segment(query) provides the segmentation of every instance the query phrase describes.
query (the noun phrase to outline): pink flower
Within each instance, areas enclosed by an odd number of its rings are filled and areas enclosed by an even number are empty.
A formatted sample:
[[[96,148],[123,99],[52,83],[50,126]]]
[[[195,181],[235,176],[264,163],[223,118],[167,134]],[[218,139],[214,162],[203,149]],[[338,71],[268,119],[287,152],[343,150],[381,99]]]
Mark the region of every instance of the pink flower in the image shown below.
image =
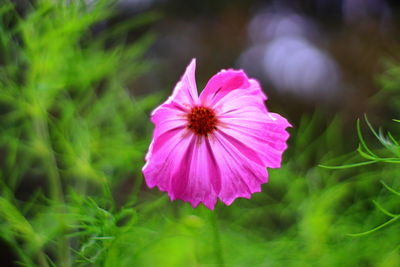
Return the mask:
[[[218,197],[225,205],[229,205],[238,197],[250,198],[252,193],[261,192],[261,184],[268,182],[268,173],[266,167],[273,168],[279,168],[281,164],[282,153],[287,147],[286,141],[289,135],[285,129],[291,126],[286,119],[277,114],[268,112],[264,104],[267,98],[256,80],[248,78],[242,70],[223,70],[211,78],[202,93],[198,96],[195,78],[195,69],[196,61],[193,59],[175,88],[172,95],[161,105],[153,111],[151,120],[155,124],[155,128],[143,171],[147,185],[152,189],[155,185],[162,191],[167,191],[171,200],[180,199],[189,203],[195,208],[200,202],[210,209],[214,209]]]

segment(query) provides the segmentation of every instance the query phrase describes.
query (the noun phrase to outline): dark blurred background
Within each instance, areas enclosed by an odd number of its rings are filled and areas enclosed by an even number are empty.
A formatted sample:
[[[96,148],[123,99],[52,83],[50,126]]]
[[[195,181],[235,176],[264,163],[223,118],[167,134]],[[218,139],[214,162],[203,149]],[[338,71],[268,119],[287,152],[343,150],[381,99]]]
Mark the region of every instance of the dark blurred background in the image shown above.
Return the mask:
[[[399,1],[371,0],[337,0],[265,1],[255,0],[243,1],[237,0],[207,1],[159,0],[120,0],[117,6],[120,14],[118,20],[123,20],[138,13],[146,11],[159,11],[162,17],[149,29],[157,34],[156,41],[150,50],[148,56],[156,61],[153,70],[137,81],[134,88],[141,88],[139,94],[144,94],[150,91],[171,90],[192,57],[197,58],[197,79],[200,90],[211,76],[223,68],[242,68],[250,76],[262,82],[263,88],[271,101],[267,105],[271,110],[289,113],[292,120],[299,118],[302,113],[313,111],[316,107],[334,113],[341,110],[349,114],[350,118],[358,117],[365,112],[382,113],[390,116],[390,110],[378,103],[369,103],[368,99],[376,94],[379,89],[377,78],[384,70],[383,65],[384,59],[395,59],[399,57],[396,52],[399,42]]]

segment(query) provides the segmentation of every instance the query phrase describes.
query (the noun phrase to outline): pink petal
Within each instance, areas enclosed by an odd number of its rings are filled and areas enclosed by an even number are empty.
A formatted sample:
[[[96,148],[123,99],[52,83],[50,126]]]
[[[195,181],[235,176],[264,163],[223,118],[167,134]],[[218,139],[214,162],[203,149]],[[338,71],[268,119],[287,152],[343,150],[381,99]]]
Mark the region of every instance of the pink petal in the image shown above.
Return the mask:
[[[153,111],[151,117],[152,122],[155,124],[155,129],[153,135],[154,140],[164,133],[175,128],[184,128],[187,124],[187,113],[193,105],[194,106],[198,101],[198,98],[195,80],[195,71],[196,61],[193,59],[186,70],[180,81],[176,85],[172,95],[162,104]]]
[[[225,96],[215,103],[213,108],[219,112],[217,116],[220,123],[218,129],[229,136],[226,139],[247,157],[253,161],[266,167],[279,168],[281,164],[282,154],[287,147],[286,142],[289,136],[285,129],[291,125],[284,118],[277,114],[269,113],[265,107],[264,101],[266,98],[262,91],[258,82],[251,79],[249,87],[245,90],[234,90],[229,92]]]
[[[199,203],[203,203],[208,209],[214,209],[217,199],[217,195],[221,186],[221,174],[217,163],[212,152],[208,139],[201,136],[196,136],[180,162],[176,162],[176,166],[172,176],[170,195],[172,200],[176,199],[180,199],[187,202],[190,202],[193,207],[196,207]]]
[[[169,99],[176,103],[180,104],[193,106],[197,103],[198,99],[198,95],[195,77],[196,61],[195,59],[192,59],[180,81],[179,81],[175,87],[172,95]]]
[[[153,116],[160,108],[169,108],[182,111],[183,112],[187,111],[198,103],[198,96],[195,78],[196,59],[192,59],[181,79],[176,85],[172,94],[163,104],[153,111]]]
[[[287,146],[286,142],[289,136],[289,135],[285,129],[290,126],[286,119],[275,113],[262,113],[247,106],[239,110],[228,113],[218,118],[221,123],[218,129],[230,137],[226,139],[243,154],[254,162],[260,164],[260,160],[262,166],[273,168],[278,168],[281,166],[282,154],[286,150]]]
[[[267,98],[257,81],[253,79],[248,79],[249,86],[245,88],[241,88],[227,92],[223,97],[213,103],[213,109],[217,111],[219,115],[222,115],[229,112],[235,111],[244,107],[249,108],[254,108],[259,111],[266,113],[267,111],[265,104],[265,101]]]
[[[231,91],[238,89],[243,90],[247,89],[250,85],[247,77],[243,71],[239,70],[223,70],[212,77],[207,84],[205,88],[201,94],[199,99],[201,104],[206,106],[213,107],[215,103],[219,101],[222,98]]]
[[[227,205],[229,205],[238,197],[250,198],[252,193],[259,192],[261,191],[261,184],[268,182],[268,174],[266,168],[259,164],[251,160],[246,156],[235,146],[227,139],[227,136],[222,134],[218,131],[214,132],[211,144],[213,153],[221,171],[221,189],[219,193],[219,199]]]
[[[186,113],[178,109],[170,108],[164,105],[162,108],[158,108],[152,115],[151,120],[154,123],[155,127],[153,135],[153,139],[157,138],[157,137],[166,132],[175,128],[184,128],[187,124],[187,120]]]
[[[168,131],[153,139],[146,157],[146,163],[142,170],[147,184],[151,188],[158,186],[161,191],[170,191],[170,183],[172,172],[176,162],[181,159],[191,143],[193,138],[193,134],[187,132],[186,128],[177,128]]]
[[[219,169],[211,151],[210,144],[203,137],[192,134],[182,135],[182,130],[173,130],[160,136],[151,146],[151,150],[156,152],[152,153],[143,169],[144,176],[147,184],[150,188],[158,186],[161,191],[167,191],[171,200],[180,199],[190,203],[195,208],[199,203],[203,203],[208,209],[214,209],[217,199],[217,192],[220,187],[220,173]]]

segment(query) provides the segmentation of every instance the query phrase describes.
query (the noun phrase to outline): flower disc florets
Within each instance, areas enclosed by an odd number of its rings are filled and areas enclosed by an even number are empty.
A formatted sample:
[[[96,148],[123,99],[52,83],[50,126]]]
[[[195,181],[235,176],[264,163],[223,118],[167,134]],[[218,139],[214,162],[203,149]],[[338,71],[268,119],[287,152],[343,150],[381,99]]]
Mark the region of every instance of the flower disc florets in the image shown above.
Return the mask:
[[[216,129],[217,119],[215,113],[212,109],[205,107],[198,106],[200,107],[195,107],[191,109],[190,113],[187,115],[188,123],[188,128],[198,135],[202,135],[206,136],[214,130]]]

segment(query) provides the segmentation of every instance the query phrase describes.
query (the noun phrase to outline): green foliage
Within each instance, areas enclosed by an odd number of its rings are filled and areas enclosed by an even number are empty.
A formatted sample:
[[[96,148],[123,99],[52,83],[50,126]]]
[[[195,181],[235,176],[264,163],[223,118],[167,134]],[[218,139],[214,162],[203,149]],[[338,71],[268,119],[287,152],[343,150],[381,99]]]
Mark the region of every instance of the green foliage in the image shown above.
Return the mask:
[[[383,155],[379,156],[368,147],[361,131],[360,120],[357,120],[357,132],[360,143],[358,147],[357,152],[365,161],[354,163],[335,166],[319,165],[322,167],[330,169],[344,169],[372,164],[377,163],[387,163],[396,164],[400,163],[400,146],[397,140],[393,136],[389,131],[386,137],[381,129],[379,129],[379,133],[375,130],[369,121],[365,114],[364,118],[369,129],[373,135],[379,142],[383,147],[380,152],[387,155]],[[379,204],[377,201],[373,201],[374,205],[384,214],[392,218],[391,219],[380,225],[370,230],[361,233],[353,234],[349,234],[352,236],[363,236],[374,232],[378,230],[395,222],[400,219],[400,214],[396,214],[392,213]],[[400,193],[388,185],[383,181],[381,181],[382,185],[390,192],[396,196],[400,197]]]
[[[95,33],[94,29],[99,22],[112,15],[111,1],[97,1],[87,5],[85,1],[55,1],[41,0],[26,4],[24,12],[17,12],[12,1],[7,1],[0,9],[0,48],[2,59],[0,70],[1,133],[0,148],[5,157],[1,162],[2,195],[1,202],[1,216],[3,223],[0,235],[18,251],[22,265],[32,266],[36,262],[46,266],[50,265],[65,266],[86,260],[91,263],[102,262],[102,252],[107,243],[107,234],[114,236],[118,218],[129,210],[123,209],[113,214],[108,210],[101,208],[91,198],[81,199],[87,194],[102,194],[102,187],[117,188],[124,178],[135,176],[139,185],[139,170],[146,147],[149,126],[147,113],[159,98],[150,96],[137,99],[124,87],[149,67],[142,57],[153,37],[146,34],[133,44],[125,42],[127,31],[156,19],[158,15],[149,13],[135,18],[117,27]],[[38,192],[38,198],[26,201],[18,201],[14,192],[23,186],[33,187],[32,192]],[[114,203],[110,197],[104,201]],[[45,185],[44,191],[37,185]],[[116,44],[109,45],[111,39]]]
[[[38,0],[26,5],[24,11],[17,11],[12,0],[1,2],[0,15],[0,237],[15,254],[15,261],[20,266],[281,266],[396,266],[400,265],[399,244],[398,211],[400,181],[398,141],[391,135],[377,131],[366,121],[375,138],[362,136],[360,121],[354,131],[360,141],[358,152],[337,157],[347,151],[351,141],[343,137],[344,127],[340,113],[333,118],[321,111],[305,116],[291,131],[290,145],[281,169],[269,171],[271,181],[249,200],[240,198],[229,207],[219,204],[214,212],[201,206],[195,209],[180,201],[170,202],[165,194],[142,187],[141,167],[152,132],[148,114],[162,100],[158,94],[135,97],[126,86],[150,67],[143,55],[154,37],[147,33],[133,43],[126,42],[127,31],[151,22],[158,18],[157,13],[146,13],[99,31],[98,23],[112,16],[111,1],[62,1]],[[331,165],[340,165],[334,170],[318,167],[321,162]],[[372,139],[377,139],[381,145],[378,149],[370,145]],[[362,236],[350,236],[349,233],[362,233]]]

